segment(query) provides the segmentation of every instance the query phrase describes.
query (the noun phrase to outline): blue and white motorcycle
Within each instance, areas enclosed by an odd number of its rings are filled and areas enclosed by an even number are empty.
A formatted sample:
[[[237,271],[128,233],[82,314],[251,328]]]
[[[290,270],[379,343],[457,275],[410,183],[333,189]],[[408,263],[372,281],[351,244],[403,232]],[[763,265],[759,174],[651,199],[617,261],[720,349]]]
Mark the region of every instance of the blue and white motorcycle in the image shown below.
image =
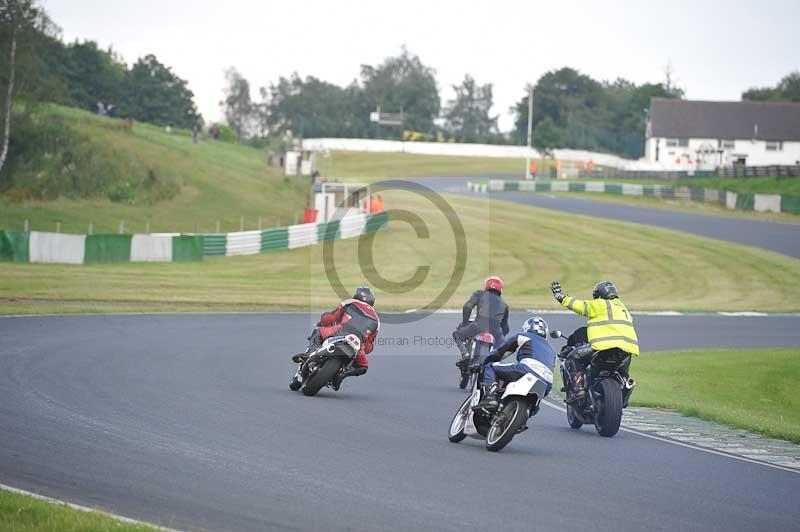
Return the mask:
[[[500,383],[500,404],[495,412],[490,412],[485,409],[474,409],[482,400],[483,396],[480,384],[483,380],[484,367],[482,365],[472,370],[477,373],[471,393],[458,409],[451,423],[448,436],[450,441],[456,443],[468,437],[485,440],[487,450],[496,452],[504,448],[515,436],[528,428],[527,421],[537,413],[547,390],[547,382],[528,372],[514,382]],[[551,371],[544,365],[534,360],[530,362],[538,364],[536,371],[545,376],[552,375]]]

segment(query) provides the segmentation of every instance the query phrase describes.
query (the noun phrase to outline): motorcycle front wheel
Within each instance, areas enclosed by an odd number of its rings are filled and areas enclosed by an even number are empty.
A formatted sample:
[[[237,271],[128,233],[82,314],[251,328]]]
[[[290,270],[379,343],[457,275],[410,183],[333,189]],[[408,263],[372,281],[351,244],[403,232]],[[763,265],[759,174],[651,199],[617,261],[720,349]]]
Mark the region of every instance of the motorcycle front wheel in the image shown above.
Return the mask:
[[[333,357],[326,360],[322,367],[319,368],[305,383],[302,389],[302,393],[307,396],[314,396],[325,386],[342,367],[342,363],[339,357]]]
[[[486,438],[486,446],[489,451],[497,452],[502,449],[511,441],[514,436],[523,426],[527,419],[527,403],[521,399],[512,398],[508,401],[501,411],[495,416]]]
[[[450,442],[457,443],[463,440],[466,436],[464,431],[467,419],[470,413],[470,405],[472,396],[470,395],[462,404],[456,413],[451,423],[448,436]]]

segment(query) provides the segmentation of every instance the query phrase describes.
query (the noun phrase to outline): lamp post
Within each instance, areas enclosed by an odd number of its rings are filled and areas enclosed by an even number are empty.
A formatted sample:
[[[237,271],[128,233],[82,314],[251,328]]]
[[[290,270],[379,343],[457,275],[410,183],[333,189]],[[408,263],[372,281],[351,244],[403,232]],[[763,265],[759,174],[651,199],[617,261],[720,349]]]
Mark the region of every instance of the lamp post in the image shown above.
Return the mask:
[[[527,180],[531,179],[530,163],[530,159],[532,143],[532,101],[533,85],[529,84],[528,118],[527,139],[527,148],[528,146],[526,161],[526,171],[525,175]]]

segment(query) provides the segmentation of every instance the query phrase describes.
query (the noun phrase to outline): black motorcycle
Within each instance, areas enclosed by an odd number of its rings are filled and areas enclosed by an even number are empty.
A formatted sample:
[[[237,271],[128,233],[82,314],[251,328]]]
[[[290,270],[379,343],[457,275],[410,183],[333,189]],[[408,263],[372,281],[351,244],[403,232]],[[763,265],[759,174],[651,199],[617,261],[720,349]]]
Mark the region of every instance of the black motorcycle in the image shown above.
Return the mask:
[[[325,386],[331,384],[333,379],[337,374],[350,368],[361,347],[361,340],[355,334],[349,334],[345,336],[336,336],[326,339],[321,346],[301,358],[298,370],[290,384],[290,389],[294,391],[302,388],[302,393],[307,396],[313,396]]]
[[[468,339],[466,345],[469,358],[459,361],[460,379],[459,385],[460,389],[465,389],[472,386],[476,373],[474,370],[479,366],[492,350],[495,342],[494,335],[488,332],[482,332],[472,338]]]
[[[563,391],[567,392],[567,419],[571,428],[578,429],[584,424],[593,423],[600,436],[612,437],[619,431],[623,411],[633,390],[635,383],[633,379],[625,376],[620,370],[629,362],[630,354],[618,349],[594,351],[589,344],[568,341],[558,354],[559,364],[564,385]],[[560,331],[552,331],[551,338],[565,338]],[[581,387],[584,391],[583,397],[579,397],[575,392]]]

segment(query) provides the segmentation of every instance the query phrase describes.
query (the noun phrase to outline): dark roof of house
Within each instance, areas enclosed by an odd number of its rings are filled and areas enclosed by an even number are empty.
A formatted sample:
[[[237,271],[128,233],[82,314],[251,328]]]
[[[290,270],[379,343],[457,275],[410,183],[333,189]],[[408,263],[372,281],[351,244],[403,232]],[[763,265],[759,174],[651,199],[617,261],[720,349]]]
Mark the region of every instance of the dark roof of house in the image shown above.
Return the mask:
[[[800,141],[800,103],[784,102],[754,102],[750,101],[730,102],[697,101],[657,98],[652,98],[650,106],[651,136],[671,138],[751,139],[783,141]]]

